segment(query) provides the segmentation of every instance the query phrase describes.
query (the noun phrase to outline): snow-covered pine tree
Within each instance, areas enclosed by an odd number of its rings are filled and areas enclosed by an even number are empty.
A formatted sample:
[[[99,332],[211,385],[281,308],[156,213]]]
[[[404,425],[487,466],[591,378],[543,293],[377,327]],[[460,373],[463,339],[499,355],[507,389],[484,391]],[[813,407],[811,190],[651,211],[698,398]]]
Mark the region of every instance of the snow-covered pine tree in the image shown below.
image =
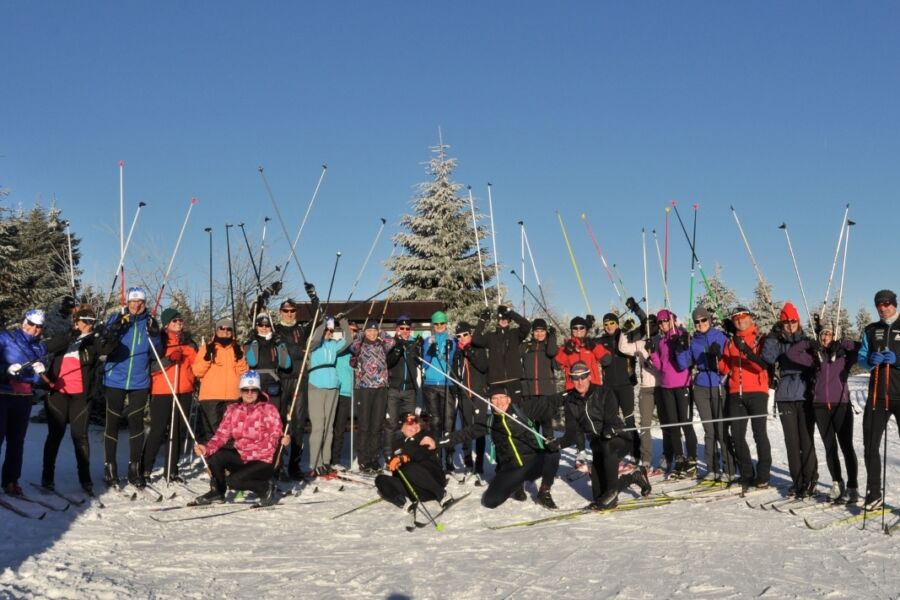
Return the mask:
[[[858,334],[850,317],[846,306],[841,306],[839,322],[840,327],[839,338],[858,339]],[[834,331],[836,322],[837,302],[833,300],[829,302],[824,314],[821,319],[822,325],[826,327],[830,327]]]
[[[712,276],[708,278],[709,282],[709,286],[712,291],[714,298],[710,296],[709,292],[706,287],[701,278],[701,292],[696,302],[696,306],[703,306],[713,315],[715,324],[720,324],[717,306],[721,311],[722,317],[727,318],[730,316],[730,312],[737,303],[737,295],[735,291],[725,283],[722,277],[722,269],[718,263]],[[690,315],[686,315],[685,319],[690,318]]]
[[[858,310],[856,314],[856,326],[857,332],[861,335],[867,325],[873,322],[873,318],[872,315],[867,308],[863,305],[861,305]]]
[[[754,316],[754,321],[760,333],[768,333],[777,320],[780,310],[784,303],[776,301],[772,299],[772,286],[765,281],[758,282],[754,290],[753,297],[749,307]]]
[[[407,230],[394,235],[394,241],[403,252],[389,260],[388,266],[393,272],[393,281],[402,281],[393,293],[394,298],[406,300],[438,300],[446,305],[451,321],[473,320],[484,306],[481,275],[474,237],[471,211],[468,198],[461,194],[462,185],[453,181],[451,177],[456,166],[456,159],[448,158],[446,154],[449,147],[440,140],[438,145],[432,148],[433,156],[427,164],[426,171],[432,179],[418,185],[418,194],[412,201],[414,212],[401,218],[401,225]],[[494,269],[487,248],[482,244],[481,253],[484,269],[485,282],[489,281]],[[483,241],[487,234],[484,227],[479,226],[479,239]],[[489,293],[488,297],[493,305],[496,296]]]

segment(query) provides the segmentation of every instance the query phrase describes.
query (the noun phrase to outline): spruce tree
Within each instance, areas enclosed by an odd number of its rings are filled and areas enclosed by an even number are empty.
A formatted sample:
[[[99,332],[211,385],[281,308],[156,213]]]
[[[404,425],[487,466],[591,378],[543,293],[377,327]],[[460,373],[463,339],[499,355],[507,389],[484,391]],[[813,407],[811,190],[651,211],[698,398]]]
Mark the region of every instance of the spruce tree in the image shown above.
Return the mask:
[[[753,298],[749,307],[754,316],[754,321],[760,334],[769,332],[774,324],[778,320],[779,312],[784,303],[772,300],[772,286],[764,281],[758,282],[754,290]]]
[[[861,305],[858,310],[856,316],[856,327],[859,334],[861,336],[867,325],[873,322],[873,318],[872,315],[867,308],[863,305]]]
[[[431,179],[418,185],[418,195],[412,200],[413,214],[402,217],[401,226],[407,230],[394,235],[394,241],[403,252],[389,260],[388,265],[393,273],[393,280],[401,282],[392,294],[395,298],[405,300],[437,300],[445,304],[452,321],[472,320],[484,306],[481,272],[474,237],[471,209],[467,198],[461,193],[463,186],[450,178],[457,165],[456,159],[446,157],[448,146],[441,141],[432,150],[433,156],[425,168]],[[481,247],[485,281],[489,280],[493,268],[487,248]],[[479,239],[483,241],[486,235],[485,227],[479,226]]]
[[[720,325],[720,318],[719,311],[721,311],[721,317],[728,318],[731,311],[737,303],[737,295],[735,291],[725,283],[722,277],[722,270],[720,266],[716,265],[715,270],[712,276],[708,278],[709,288],[712,292],[713,296],[710,295],[709,290],[702,283],[701,292],[696,302],[696,306],[706,308],[714,318],[714,322]],[[686,315],[686,319],[691,317]]]

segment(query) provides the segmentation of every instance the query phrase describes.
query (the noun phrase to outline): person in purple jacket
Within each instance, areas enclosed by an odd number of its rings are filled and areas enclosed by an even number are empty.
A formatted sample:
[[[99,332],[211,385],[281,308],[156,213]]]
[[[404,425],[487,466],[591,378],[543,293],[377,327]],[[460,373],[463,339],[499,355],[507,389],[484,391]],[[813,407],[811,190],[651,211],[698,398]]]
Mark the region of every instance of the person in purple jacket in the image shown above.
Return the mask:
[[[663,425],[688,422],[690,405],[690,371],[679,366],[676,360],[677,352],[688,347],[689,341],[687,332],[676,323],[676,315],[667,309],[663,309],[656,314],[661,337],[650,355],[651,365],[660,372],[659,383],[660,387],[662,412],[660,419]],[[672,445],[675,455],[675,464],[670,476],[677,477],[688,477],[695,476],[697,472],[697,438],[692,425],[686,424],[679,427],[672,427]],[[682,445],[682,431],[685,439],[686,454]]]
[[[819,333],[819,341],[805,340],[791,346],[787,351],[787,357],[796,364],[815,369],[815,382],[813,394],[813,404],[816,424],[825,449],[827,466],[833,482],[829,495],[831,502],[855,503],[859,501],[858,482],[858,462],[853,443],[854,416],[849,400],[848,378],[850,369],[857,359],[860,343],[848,339],[836,340],[831,328],[825,327]],[[840,460],[838,454],[838,444],[844,456],[847,474],[846,484],[842,476]]]
[[[724,422],[708,422],[723,417],[725,397],[721,389],[721,379],[718,369],[718,363],[727,339],[725,333],[719,329],[712,327],[712,317],[705,307],[699,306],[692,313],[694,329],[689,346],[681,350],[675,355],[679,368],[688,369],[695,366],[696,372],[692,387],[693,399],[703,422],[704,434],[706,472],[703,479],[731,481],[735,472],[733,455],[727,450],[730,446],[727,430]]]

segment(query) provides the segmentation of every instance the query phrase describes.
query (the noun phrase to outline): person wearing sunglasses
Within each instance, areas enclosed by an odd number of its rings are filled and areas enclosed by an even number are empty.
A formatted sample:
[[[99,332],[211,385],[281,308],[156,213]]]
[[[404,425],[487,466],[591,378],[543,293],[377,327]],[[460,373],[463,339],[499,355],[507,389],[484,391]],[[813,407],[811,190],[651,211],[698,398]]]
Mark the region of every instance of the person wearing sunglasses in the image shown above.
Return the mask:
[[[0,450],[5,444],[5,455],[0,483],[4,492],[11,495],[23,495],[19,480],[21,474],[24,452],[24,444],[31,411],[33,387],[43,380],[46,366],[40,359],[47,353],[45,347],[40,340],[45,320],[45,313],[37,308],[26,312],[21,326],[13,331],[0,330]]]
[[[488,380],[494,382],[507,382],[512,397],[518,399],[521,395],[521,383],[524,373],[519,353],[519,347],[527,338],[531,329],[531,323],[510,307],[500,305],[495,310],[486,308],[482,312],[472,334],[472,342],[475,346],[488,349]],[[497,316],[497,326],[491,331],[486,331],[487,324],[493,314]],[[515,321],[516,327],[510,326]]]
[[[434,440],[422,427],[421,416],[415,412],[403,412],[398,420],[399,434],[395,434],[392,440],[391,451],[386,466],[392,475],[378,474],[375,479],[375,485],[381,498],[402,509],[408,500],[414,503],[418,501],[437,501],[443,503],[446,496],[446,478],[442,469]]]
[[[230,403],[212,438],[205,444],[195,444],[194,451],[199,456],[205,457],[211,473],[210,491],[196,498],[190,505],[205,505],[225,502],[225,493],[229,488],[235,491],[250,491],[257,495],[257,506],[267,506],[278,502],[273,479],[273,464],[279,444],[286,447],[290,442],[289,436],[283,434],[283,428],[278,409],[268,402],[268,396],[261,390],[259,375],[253,371],[247,371],[241,375],[238,382],[240,401]]]
[[[453,430],[452,416],[455,412],[453,405],[455,398],[455,386],[444,374],[450,374],[457,348],[455,338],[448,334],[448,315],[443,311],[436,311],[431,318],[432,331],[430,336],[424,340],[422,351],[423,359],[428,364],[423,364],[423,374],[422,397],[423,404],[431,419],[430,425],[434,434],[440,436]],[[444,458],[445,471],[450,472],[454,469],[451,447]]]
[[[623,333],[619,323],[619,316],[611,312],[604,315],[602,321],[602,332],[596,341],[610,353],[610,363],[603,368],[603,380],[605,385],[616,400],[627,428],[635,428],[635,400],[634,387],[636,383],[634,358],[619,351],[619,343]],[[629,450],[631,459],[637,462],[640,452],[640,438],[637,431],[632,431],[633,440]]]
[[[882,461],[880,451],[883,436],[887,434],[887,426],[892,414],[896,425],[900,426],[900,378],[896,358],[900,350],[900,326],[897,319],[897,296],[892,290],[884,289],[875,293],[874,302],[879,319],[867,325],[863,331],[857,364],[871,372],[868,398],[863,415],[863,433],[864,453],[867,476],[867,491],[864,504],[868,510],[878,509],[885,503],[882,485]]]
[[[332,466],[332,453],[334,422],[338,398],[341,385],[336,366],[338,356],[348,348],[352,341],[348,320],[342,317],[339,321],[342,335],[342,340],[334,339],[335,319],[328,317],[314,330],[309,360],[308,401],[310,426],[309,443],[310,477],[334,478],[335,472]]]
[[[248,341],[243,348],[248,367],[260,375],[262,388],[267,393],[270,403],[284,413],[288,408],[282,404],[290,403],[294,388],[287,390],[282,386],[282,378],[287,377],[292,370],[293,360],[288,345],[274,329],[273,322],[269,315],[263,312],[257,315],[254,325],[254,329]]]
[[[453,376],[466,387],[457,386],[457,403],[464,427],[473,425],[476,420],[486,421],[487,415],[486,407],[482,401],[475,398],[474,393],[483,396],[487,393],[488,355],[484,348],[476,347],[472,342],[472,327],[468,322],[462,321],[456,325],[456,351],[453,362]],[[466,469],[476,475],[476,484],[484,473],[484,460],[486,445],[486,436],[480,436],[474,439],[475,457],[473,461],[470,445],[468,441],[462,444],[463,456],[463,463]],[[450,422],[456,422],[454,414]]]
[[[535,318],[531,324],[531,338],[520,345],[520,354],[523,365],[522,396],[519,402],[527,412],[533,412],[543,416],[537,420],[538,429],[548,436],[552,433],[552,421],[560,406],[557,387],[556,363],[554,359],[559,349],[557,343],[555,330],[548,327],[546,320],[542,318]]]
[[[738,305],[732,311],[730,317],[723,324],[730,337],[723,350],[719,365],[720,372],[727,377],[725,413],[725,418],[732,418],[728,423],[730,439],[734,447],[741,478],[741,486],[744,491],[754,486],[761,489],[768,488],[772,461],[771,448],[767,432],[768,393],[769,389],[768,364],[760,355],[763,337],[759,332],[749,308]],[[746,438],[748,420],[756,447],[757,461],[755,474],[752,456]]]
[[[229,318],[221,318],[216,322],[214,336],[201,346],[192,365],[193,374],[201,381],[198,397],[203,434],[198,434],[198,439],[208,440],[216,431],[228,405],[241,398],[239,384],[241,375],[249,369],[242,350],[234,338],[234,322]]]
[[[111,315],[106,323],[104,349],[109,351],[103,369],[106,406],[104,481],[108,487],[118,484],[117,450],[120,422],[124,416],[128,423],[129,448],[128,483],[139,488],[145,485],[142,464],[145,432],[144,419],[151,385],[150,366],[155,360],[152,344],[157,352],[162,352],[159,323],[147,312],[145,291],[137,286],[128,289],[126,296],[126,305],[121,312]]]
[[[682,369],[694,368],[695,373],[692,384],[693,399],[703,424],[706,472],[703,479],[731,482],[734,476],[735,468],[733,456],[728,449],[730,445],[726,433],[727,429],[724,422],[709,422],[723,417],[725,400],[721,387],[721,378],[718,368],[720,357],[728,339],[723,331],[712,326],[712,316],[707,308],[699,305],[692,313],[694,331],[688,346],[680,349],[676,354],[676,361]]]
[[[72,312],[72,329],[57,334],[47,341],[46,348],[50,363],[47,375],[51,382],[51,390],[46,402],[48,434],[44,447],[41,486],[51,490],[55,489],[55,469],[58,452],[68,424],[74,447],[78,479],[83,490],[91,496],[93,489],[89,459],[90,452],[88,430],[91,401],[99,390],[99,375],[101,348],[101,340],[95,331],[96,315],[90,305],[82,304]]]
[[[349,457],[347,463],[343,463],[343,448],[347,432],[352,430],[353,424],[350,420],[352,399],[354,384],[354,368],[350,365],[353,357],[348,348],[337,357],[336,368],[340,384],[333,434],[332,449],[332,466],[339,465],[346,468],[352,467],[352,457]],[[360,329],[355,322],[349,321],[350,338],[354,338]]]
[[[387,364],[389,371],[389,381],[386,420],[386,431],[385,448],[390,448],[398,428],[399,418],[401,414],[413,412],[416,407],[416,396],[418,388],[417,374],[423,341],[421,337],[412,337],[413,322],[411,318],[405,314],[397,317],[394,335],[394,345],[388,355]]]
[[[366,322],[362,334],[355,337],[348,351],[356,358],[354,399],[356,403],[359,431],[359,447],[357,452],[360,469],[370,474],[376,473],[380,468],[379,461],[384,451],[385,419],[387,402],[388,380],[387,356],[394,344],[393,338],[380,332],[379,319],[369,318]]]
[[[164,438],[169,440],[164,457],[164,478],[168,481],[183,481],[178,474],[179,456],[186,433],[186,426],[180,413],[189,414],[195,385],[195,377],[191,367],[197,356],[197,346],[190,333],[185,330],[183,316],[176,308],[168,307],[162,311],[160,319],[163,330],[160,335],[160,341],[164,351],[161,355],[162,368],[155,360],[151,366],[150,426],[146,441],[143,460],[144,477],[148,479],[152,471]],[[181,411],[174,407],[172,391],[173,386]]]
[[[799,314],[792,302],[786,302],[780,312],[779,321],[774,324],[762,347],[761,355],[765,362],[774,367],[779,375],[775,390],[775,400],[782,426],[792,485],[788,494],[800,498],[815,495],[818,480],[818,465],[814,443],[815,417],[811,401],[812,391],[807,384],[813,374],[811,367],[794,362],[787,353],[792,346],[808,339],[801,326]]]

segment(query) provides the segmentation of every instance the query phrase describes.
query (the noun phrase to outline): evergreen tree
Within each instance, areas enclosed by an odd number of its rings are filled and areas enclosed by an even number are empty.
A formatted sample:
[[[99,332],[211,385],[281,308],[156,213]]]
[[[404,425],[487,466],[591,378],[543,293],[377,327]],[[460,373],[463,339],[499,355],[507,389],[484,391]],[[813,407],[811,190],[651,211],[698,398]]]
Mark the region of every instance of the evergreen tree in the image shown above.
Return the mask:
[[[837,301],[832,299],[829,303],[821,319],[822,326],[831,328],[835,335],[841,338],[846,338],[855,339],[858,335],[851,320],[846,306],[841,307],[839,320],[837,317]],[[835,328],[839,322],[839,333]]]
[[[728,318],[731,310],[737,303],[737,295],[735,291],[725,283],[722,277],[722,270],[720,266],[716,265],[715,270],[712,276],[708,277],[709,287],[713,294],[712,298],[701,278],[701,292],[696,302],[696,306],[701,306],[707,309],[713,317],[716,324],[720,324],[719,310],[722,318]],[[686,315],[685,319],[689,319],[691,315]]]
[[[760,333],[768,333],[777,320],[780,310],[784,303],[772,300],[772,286],[764,281],[758,283],[754,290],[753,298],[749,307],[754,316],[754,321]]]
[[[414,213],[401,218],[401,224],[407,231],[394,235],[394,241],[404,252],[388,261],[388,266],[393,272],[393,280],[401,282],[392,295],[402,300],[438,300],[445,304],[452,320],[473,319],[484,306],[481,272],[474,237],[471,211],[468,199],[461,194],[462,185],[453,181],[451,177],[456,166],[456,159],[446,157],[448,146],[441,141],[432,150],[434,155],[428,163],[426,171],[432,179],[418,185],[418,194],[412,202]],[[493,270],[488,251],[482,246],[481,253],[486,284]],[[479,239],[483,240],[486,235],[485,227],[479,226]]]
[[[872,315],[867,308],[863,305],[861,305],[858,310],[856,316],[856,326],[858,334],[861,335],[867,325],[874,321]]]

